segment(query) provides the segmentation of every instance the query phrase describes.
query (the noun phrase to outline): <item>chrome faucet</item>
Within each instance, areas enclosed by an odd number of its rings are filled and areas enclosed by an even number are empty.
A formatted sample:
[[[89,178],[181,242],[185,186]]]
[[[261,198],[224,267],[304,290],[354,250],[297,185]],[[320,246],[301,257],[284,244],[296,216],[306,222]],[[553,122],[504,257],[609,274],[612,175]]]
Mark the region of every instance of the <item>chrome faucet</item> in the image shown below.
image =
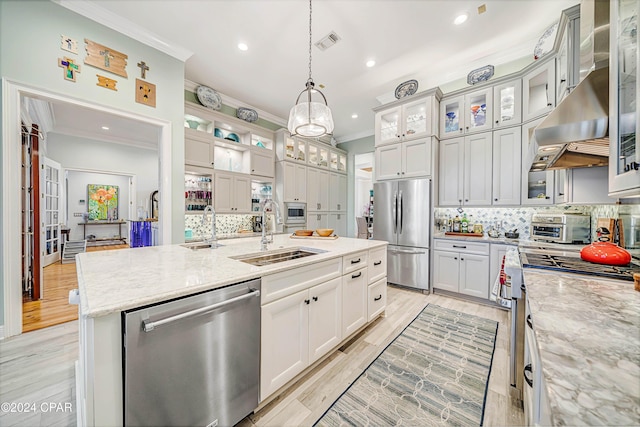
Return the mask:
[[[212,205],[207,205],[203,213],[202,220],[202,226],[204,227],[206,223],[207,217],[207,213],[211,211],[211,237],[204,240],[204,242],[211,245],[211,248],[217,248],[216,221],[216,214],[214,209]]]
[[[266,220],[267,214],[267,206],[271,205],[274,210],[275,208],[276,218],[276,224],[282,224],[280,209],[278,204],[271,199],[267,199],[261,204],[262,218],[262,226],[261,251],[267,251],[267,244],[273,242],[273,228],[271,231],[271,238],[267,240],[266,230],[267,224]]]

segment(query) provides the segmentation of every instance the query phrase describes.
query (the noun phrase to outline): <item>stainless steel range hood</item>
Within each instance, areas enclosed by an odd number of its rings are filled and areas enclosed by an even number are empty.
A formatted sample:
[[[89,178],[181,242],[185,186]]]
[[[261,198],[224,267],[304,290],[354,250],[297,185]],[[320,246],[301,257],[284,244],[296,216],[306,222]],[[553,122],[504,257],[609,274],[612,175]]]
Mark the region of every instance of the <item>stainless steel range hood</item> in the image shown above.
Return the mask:
[[[531,156],[531,171],[608,165],[609,151],[608,124],[609,102],[609,0],[582,0],[580,8],[580,71],[581,81],[558,105],[535,130]]]

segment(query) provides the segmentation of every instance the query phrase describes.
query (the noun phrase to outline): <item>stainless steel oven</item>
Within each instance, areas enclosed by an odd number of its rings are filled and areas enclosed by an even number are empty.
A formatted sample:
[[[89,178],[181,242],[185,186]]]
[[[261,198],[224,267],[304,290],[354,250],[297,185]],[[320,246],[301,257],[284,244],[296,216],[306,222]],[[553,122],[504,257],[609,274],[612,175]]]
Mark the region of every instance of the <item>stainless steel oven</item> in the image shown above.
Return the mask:
[[[306,225],[306,203],[294,202],[284,202],[284,224],[288,226],[295,225]]]
[[[565,213],[561,214],[534,214],[531,223],[531,239],[539,241],[545,241],[557,243],[589,243],[591,240],[591,222],[590,215],[580,214]]]

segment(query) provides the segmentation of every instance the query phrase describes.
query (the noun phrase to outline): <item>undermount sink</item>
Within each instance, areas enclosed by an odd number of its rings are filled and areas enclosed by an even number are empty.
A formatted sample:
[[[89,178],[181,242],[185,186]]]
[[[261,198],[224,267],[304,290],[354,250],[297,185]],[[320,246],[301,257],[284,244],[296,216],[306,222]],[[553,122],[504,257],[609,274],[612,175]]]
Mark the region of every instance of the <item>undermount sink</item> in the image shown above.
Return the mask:
[[[180,246],[193,250],[208,249],[214,249],[223,246],[225,246],[218,243],[213,244],[204,242],[197,242],[193,243],[189,243],[181,244]]]
[[[262,266],[293,260],[326,252],[323,250],[300,247],[295,248],[291,248],[275,250],[238,256],[230,257],[232,259],[237,260],[257,266]]]

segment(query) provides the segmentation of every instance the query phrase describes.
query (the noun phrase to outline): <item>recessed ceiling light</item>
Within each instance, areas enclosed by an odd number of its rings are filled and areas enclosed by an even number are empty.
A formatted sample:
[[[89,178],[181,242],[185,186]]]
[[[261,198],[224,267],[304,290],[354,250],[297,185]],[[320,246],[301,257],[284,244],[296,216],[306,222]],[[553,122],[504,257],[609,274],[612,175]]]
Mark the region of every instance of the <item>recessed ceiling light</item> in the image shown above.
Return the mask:
[[[358,114],[354,113],[351,117],[354,119],[358,118]]]
[[[101,128],[104,130],[109,130],[109,127],[107,126],[102,126]]]
[[[468,14],[465,12],[466,13],[462,13],[459,15],[454,19],[454,23],[455,25],[459,25],[465,22],[468,18]]]
[[[376,63],[375,60],[369,60],[366,62],[366,66],[370,68],[374,66],[375,66]]]
[[[242,42],[238,44],[238,49],[242,51],[247,51],[248,49],[248,45],[246,43],[242,43]]]

